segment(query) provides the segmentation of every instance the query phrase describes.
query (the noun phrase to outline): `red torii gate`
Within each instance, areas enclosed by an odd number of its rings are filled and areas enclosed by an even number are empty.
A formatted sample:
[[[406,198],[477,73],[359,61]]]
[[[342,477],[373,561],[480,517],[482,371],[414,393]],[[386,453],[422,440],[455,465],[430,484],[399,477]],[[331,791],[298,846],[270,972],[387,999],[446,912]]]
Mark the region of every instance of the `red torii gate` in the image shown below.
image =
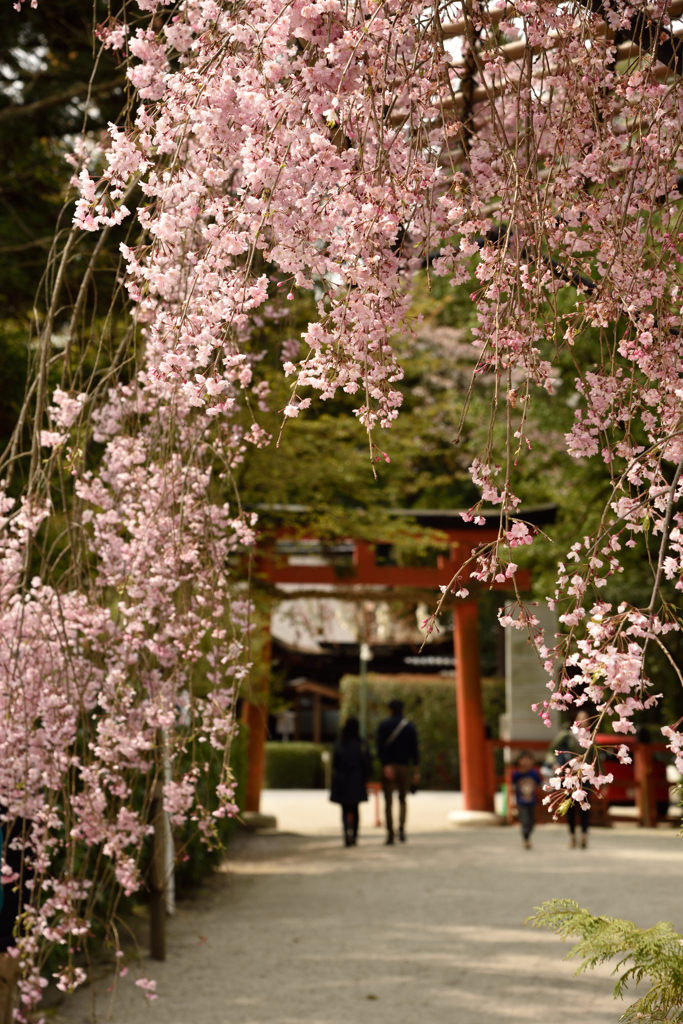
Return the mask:
[[[438,555],[436,567],[410,567],[376,564],[376,544],[354,539],[351,568],[341,577],[333,564],[316,566],[288,565],[285,556],[272,550],[259,552],[259,569],[272,584],[297,584],[308,587],[333,585],[340,589],[383,586],[392,588],[407,587],[432,590],[435,594],[439,587],[457,575],[479,545],[495,540],[498,535],[500,512],[496,510],[480,513],[486,521],[481,527],[464,521],[459,511],[443,510],[392,510],[393,515],[412,518],[419,524],[447,534],[448,555]],[[470,579],[468,567],[463,583],[471,592],[468,598],[458,600],[453,609],[456,697],[461,785],[466,810],[493,811],[492,777],[487,760],[487,747],[482,703],[478,631],[479,617],[477,590]],[[267,718],[263,708],[252,702],[244,706],[243,719],[249,723],[249,766],[245,810],[258,812],[262,784]],[[519,512],[519,518],[531,525],[549,524],[555,520],[556,506],[548,505]],[[528,590],[530,585],[529,570],[518,570],[515,576],[519,590]],[[512,590],[512,581],[493,583],[493,589]],[[304,511],[295,506],[282,508],[282,512]],[[353,592],[343,596],[353,599]]]

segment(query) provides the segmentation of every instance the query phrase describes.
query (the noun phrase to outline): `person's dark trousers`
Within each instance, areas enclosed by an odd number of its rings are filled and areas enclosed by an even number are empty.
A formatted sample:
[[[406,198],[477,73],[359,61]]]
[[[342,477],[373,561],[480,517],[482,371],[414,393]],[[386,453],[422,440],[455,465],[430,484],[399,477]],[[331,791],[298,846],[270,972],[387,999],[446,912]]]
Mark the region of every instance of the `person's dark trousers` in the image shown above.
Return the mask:
[[[387,834],[392,839],[394,834],[393,821],[393,810],[392,805],[394,788],[398,791],[399,799],[399,824],[401,829],[405,829],[406,815],[406,797],[410,787],[411,772],[409,765],[393,765],[394,779],[383,778],[383,786],[385,798]]]
[[[582,808],[572,801],[568,810],[567,809],[566,817],[570,832],[573,836],[575,834],[576,822],[576,815],[577,809],[580,816],[580,822],[581,830],[584,834],[588,831],[590,811]]]
[[[535,825],[535,820],[536,808],[535,804],[518,804],[518,810],[519,820],[524,840],[528,840]]]
[[[352,845],[355,841],[357,837],[359,824],[359,804],[342,804],[342,818],[345,841],[347,845]]]

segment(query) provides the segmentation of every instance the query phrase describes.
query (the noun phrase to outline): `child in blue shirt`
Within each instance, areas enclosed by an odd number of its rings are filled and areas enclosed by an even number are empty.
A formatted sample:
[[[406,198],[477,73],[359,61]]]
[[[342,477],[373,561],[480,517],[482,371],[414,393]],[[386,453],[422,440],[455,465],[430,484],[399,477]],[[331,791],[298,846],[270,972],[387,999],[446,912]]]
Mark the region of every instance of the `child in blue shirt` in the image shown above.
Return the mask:
[[[524,751],[518,756],[517,769],[512,776],[512,780],[525,849],[531,849],[530,836],[535,824],[536,805],[538,801],[542,783],[542,778],[536,767],[535,759],[529,751]]]

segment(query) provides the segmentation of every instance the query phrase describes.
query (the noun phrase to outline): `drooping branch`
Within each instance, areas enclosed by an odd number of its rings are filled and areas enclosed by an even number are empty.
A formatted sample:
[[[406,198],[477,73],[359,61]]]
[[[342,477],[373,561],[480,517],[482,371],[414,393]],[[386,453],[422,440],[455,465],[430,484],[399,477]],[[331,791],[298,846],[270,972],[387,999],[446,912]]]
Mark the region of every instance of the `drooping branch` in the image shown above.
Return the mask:
[[[17,118],[31,116],[51,107],[60,106],[73,100],[86,96],[91,97],[100,96],[122,88],[126,83],[126,79],[123,75],[111,80],[100,84],[84,83],[76,85],[61,93],[49,95],[39,100],[26,104],[11,104],[0,108],[0,123]]]

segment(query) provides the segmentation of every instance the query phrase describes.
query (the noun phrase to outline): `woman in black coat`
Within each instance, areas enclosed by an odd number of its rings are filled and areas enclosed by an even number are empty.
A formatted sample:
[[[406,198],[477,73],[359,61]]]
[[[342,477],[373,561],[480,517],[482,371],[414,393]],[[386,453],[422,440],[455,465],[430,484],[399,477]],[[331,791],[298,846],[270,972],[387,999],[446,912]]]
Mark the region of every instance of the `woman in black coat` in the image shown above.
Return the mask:
[[[370,773],[371,762],[367,744],[359,735],[359,720],[355,717],[349,717],[345,723],[340,738],[335,745],[333,755],[333,770],[330,801],[341,804],[345,846],[355,845],[357,837],[359,820],[359,803],[367,801],[366,781]]]

